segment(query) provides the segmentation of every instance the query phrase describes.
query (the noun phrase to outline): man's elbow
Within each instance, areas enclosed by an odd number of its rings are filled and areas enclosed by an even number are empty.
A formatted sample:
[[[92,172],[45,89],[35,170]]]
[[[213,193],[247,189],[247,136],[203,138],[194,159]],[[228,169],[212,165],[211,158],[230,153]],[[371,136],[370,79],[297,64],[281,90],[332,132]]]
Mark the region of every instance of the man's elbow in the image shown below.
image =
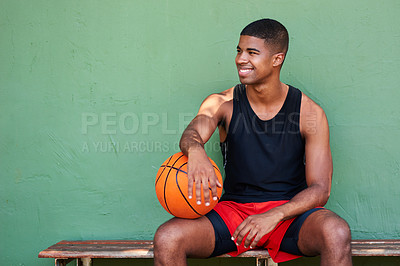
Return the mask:
[[[324,206],[328,201],[330,196],[330,188],[321,188],[320,199],[320,206]]]
[[[330,196],[330,186],[323,185],[319,184],[314,184],[308,187],[311,188],[314,190],[314,194],[315,204],[319,206],[323,206],[327,203]]]

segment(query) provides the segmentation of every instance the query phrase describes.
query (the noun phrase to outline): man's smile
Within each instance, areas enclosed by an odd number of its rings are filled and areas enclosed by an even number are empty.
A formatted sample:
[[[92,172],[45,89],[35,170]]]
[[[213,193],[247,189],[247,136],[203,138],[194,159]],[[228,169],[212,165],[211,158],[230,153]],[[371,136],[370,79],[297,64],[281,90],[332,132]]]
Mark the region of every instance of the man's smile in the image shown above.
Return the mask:
[[[239,76],[246,76],[251,72],[253,71],[253,68],[247,67],[238,67]]]

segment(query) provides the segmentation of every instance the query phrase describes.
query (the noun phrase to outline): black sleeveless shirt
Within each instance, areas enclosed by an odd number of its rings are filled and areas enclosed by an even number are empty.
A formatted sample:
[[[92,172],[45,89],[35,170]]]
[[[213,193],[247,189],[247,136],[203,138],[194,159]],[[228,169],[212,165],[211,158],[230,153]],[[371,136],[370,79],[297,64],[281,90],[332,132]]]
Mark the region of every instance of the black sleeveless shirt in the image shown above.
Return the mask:
[[[252,109],[248,100],[245,87],[242,83],[234,87],[233,102],[233,112],[226,139],[221,145],[226,176],[224,183],[224,194],[220,200],[224,201],[228,200],[241,203],[283,200],[288,200],[307,187],[305,176],[305,166],[304,161],[305,143],[301,136],[299,127],[300,109],[302,95],[300,90],[290,86],[284,103],[281,109],[275,117],[269,120],[261,120]]]

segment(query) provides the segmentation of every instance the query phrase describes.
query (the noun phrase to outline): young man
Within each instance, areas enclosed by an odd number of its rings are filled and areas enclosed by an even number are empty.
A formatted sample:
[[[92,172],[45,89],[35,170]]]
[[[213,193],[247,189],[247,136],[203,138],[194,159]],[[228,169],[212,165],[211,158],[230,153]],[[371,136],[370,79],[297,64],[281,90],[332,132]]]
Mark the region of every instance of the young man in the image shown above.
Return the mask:
[[[280,71],[288,49],[288,33],[284,26],[275,20],[263,19],[252,23],[243,29],[237,48],[236,63],[241,84],[220,93],[211,95],[204,100],[197,115],[183,133],[180,143],[181,150],[188,156],[189,197],[195,196],[199,204],[208,204],[212,200],[216,200],[216,186],[220,186],[205,152],[204,145],[218,126],[224,161],[226,176],[224,183],[225,192],[217,206],[207,215],[195,220],[190,220],[174,218],[162,225],[156,232],[154,242],[155,265],[185,265],[188,257],[205,258],[227,253],[236,255],[252,248],[267,248],[274,261],[280,262],[303,256],[321,255],[321,265],[351,265],[350,230],[348,224],[334,213],[321,207],[328,201],[331,187],[332,167],[328,123],[324,111],[314,102],[299,90],[280,81]],[[204,203],[200,196],[200,190],[204,191]],[[211,185],[211,196],[207,184]]]

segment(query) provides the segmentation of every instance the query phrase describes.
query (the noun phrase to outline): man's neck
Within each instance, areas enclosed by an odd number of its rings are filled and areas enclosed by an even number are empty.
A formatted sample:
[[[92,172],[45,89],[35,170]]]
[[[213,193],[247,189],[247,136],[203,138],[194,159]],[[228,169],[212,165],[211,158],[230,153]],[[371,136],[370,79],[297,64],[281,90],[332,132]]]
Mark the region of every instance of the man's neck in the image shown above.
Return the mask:
[[[282,82],[278,79],[277,81],[258,85],[246,85],[247,96],[250,102],[256,105],[272,105],[276,104],[280,102],[285,98],[287,91],[288,86]]]

